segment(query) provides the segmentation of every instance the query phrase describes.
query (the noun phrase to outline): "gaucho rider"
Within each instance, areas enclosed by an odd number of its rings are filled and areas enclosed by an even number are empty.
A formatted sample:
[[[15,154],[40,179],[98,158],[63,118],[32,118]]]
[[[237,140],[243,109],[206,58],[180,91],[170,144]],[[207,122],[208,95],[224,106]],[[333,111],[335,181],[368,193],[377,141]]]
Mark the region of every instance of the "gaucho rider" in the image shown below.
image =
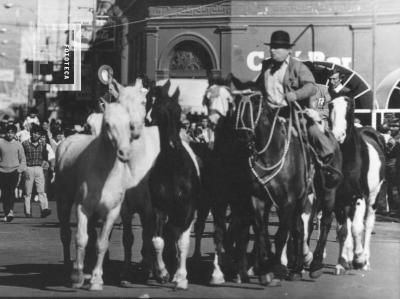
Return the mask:
[[[298,60],[291,57],[291,44],[289,34],[285,31],[276,31],[272,33],[270,43],[265,44],[270,46],[270,54],[271,58],[263,61],[261,72],[257,79],[254,83],[254,87],[261,89],[263,95],[272,108],[281,108],[282,116],[289,116],[288,102],[302,101],[301,104],[308,104],[310,98],[316,94],[317,89],[313,75],[307,66]],[[325,165],[331,162],[335,148],[332,140],[328,138],[312,119],[316,111],[309,108],[305,108],[305,113],[311,117],[307,124],[309,141],[315,150],[320,160]],[[335,184],[338,178],[334,172],[326,171],[325,176],[330,182]],[[241,89],[241,83],[233,76],[232,80],[235,86]]]

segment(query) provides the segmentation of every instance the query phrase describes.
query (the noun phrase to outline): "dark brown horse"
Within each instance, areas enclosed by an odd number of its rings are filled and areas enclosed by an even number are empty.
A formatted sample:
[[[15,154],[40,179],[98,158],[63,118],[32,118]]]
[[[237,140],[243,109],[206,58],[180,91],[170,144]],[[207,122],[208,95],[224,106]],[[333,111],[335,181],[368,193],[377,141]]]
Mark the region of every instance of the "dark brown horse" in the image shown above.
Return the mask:
[[[162,87],[157,87],[154,94],[155,100],[152,107],[151,118],[152,122],[159,127],[160,135],[160,153],[156,160],[149,179],[149,186],[155,217],[155,233],[152,240],[156,256],[156,277],[162,282],[168,282],[169,274],[163,259],[163,251],[166,244],[168,260],[178,258],[178,267],[173,278],[175,285],[177,289],[187,289],[188,285],[186,265],[186,261],[190,244],[190,233],[195,212],[200,200],[200,171],[194,154],[187,143],[182,141],[179,136],[181,108],[178,103],[179,89],[170,98],[168,94],[170,83],[168,82]],[[173,260],[170,267],[174,267],[175,261]]]
[[[322,272],[322,260],[327,238],[333,215],[336,187],[327,188],[318,166],[314,180],[317,199],[323,211],[323,222],[314,260],[311,264],[312,254],[306,251],[310,233],[307,237],[312,218],[313,197],[310,191],[314,168],[307,166],[312,162],[304,144],[300,143],[299,133],[292,137],[293,123],[292,117],[286,124],[282,122],[277,112],[272,110],[257,93],[240,102],[235,118],[235,126],[239,132],[239,138],[252,148],[252,156],[246,160],[246,167],[241,167],[241,173],[248,177],[243,179],[237,185],[242,190],[251,191],[250,206],[241,205],[240,213],[234,215],[237,251],[242,252],[239,262],[240,275],[246,280],[246,273],[242,270],[246,268],[245,250],[246,246],[240,242],[248,240],[248,228],[252,223],[256,235],[255,248],[255,270],[260,274],[260,278],[263,283],[269,283],[271,276],[263,274],[273,271],[283,277],[286,270],[280,259],[286,264],[285,257],[285,248],[291,232],[294,242],[295,261],[292,278],[296,279],[300,277],[304,262],[311,263],[310,272],[311,277],[318,277]],[[279,208],[280,225],[275,240],[276,250],[275,255],[271,252],[267,231],[269,211],[274,202]],[[228,98],[227,102],[234,103],[233,99],[226,96],[230,91],[224,86],[218,86],[213,106],[220,107],[229,107],[222,102],[224,98]],[[335,152],[334,167],[340,169],[341,157],[338,145]],[[211,110],[210,115],[211,121],[217,114]],[[234,164],[238,165],[239,158]]]

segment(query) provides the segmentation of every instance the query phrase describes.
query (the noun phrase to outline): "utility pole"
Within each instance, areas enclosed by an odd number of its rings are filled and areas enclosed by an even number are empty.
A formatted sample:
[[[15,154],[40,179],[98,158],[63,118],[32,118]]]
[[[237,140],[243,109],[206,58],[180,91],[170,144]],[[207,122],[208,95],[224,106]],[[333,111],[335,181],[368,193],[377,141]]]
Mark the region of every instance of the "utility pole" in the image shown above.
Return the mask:
[[[92,63],[93,63],[92,68],[92,79],[93,99],[95,102],[96,98],[96,80],[93,78],[97,78],[97,69],[94,68],[97,66],[96,49],[96,44],[95,46],[96,39],[96,29],[97,9],[97,0],[93,0],[93,11],[92,30],[93,41],[92,44],[92,56],[93,54]]]

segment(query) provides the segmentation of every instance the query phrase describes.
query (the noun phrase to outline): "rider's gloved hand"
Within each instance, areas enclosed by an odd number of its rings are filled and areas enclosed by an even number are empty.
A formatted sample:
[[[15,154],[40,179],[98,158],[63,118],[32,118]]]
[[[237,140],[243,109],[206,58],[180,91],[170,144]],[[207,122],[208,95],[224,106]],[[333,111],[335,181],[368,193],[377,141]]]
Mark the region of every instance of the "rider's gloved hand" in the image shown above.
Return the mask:
[[[296,96],[295,92],[292,91],[285,94],[286,101],[287,100],[289,102],[293,102],[297,100],[297,96]]]

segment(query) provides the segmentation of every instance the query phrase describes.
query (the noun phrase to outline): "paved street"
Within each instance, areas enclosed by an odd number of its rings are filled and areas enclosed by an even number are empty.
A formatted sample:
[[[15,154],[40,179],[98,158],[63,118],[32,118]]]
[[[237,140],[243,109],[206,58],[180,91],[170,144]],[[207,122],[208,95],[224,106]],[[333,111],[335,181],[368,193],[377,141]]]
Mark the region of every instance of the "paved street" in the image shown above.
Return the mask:
[[[337,259],[338,249],[334,230],[329,234],[327,265],[323,276],[316,281],[309,279],[307,274],[303,276],[303,281],[295,282],[284,281],[281,287],[267,288],[258,285],[256,277],[250,283],[241,285],[230,283],[220,287],[211,287],[206,285],[207,275],[211,266],[210,255],[212,251],[211,222],[207,226],[202,250],[204,259],[200,265],[189,267],[189,291],[174,291],[172,284],[160,285],[152,279],[149,284],[133,284],[130,289],[118,287],[118,271],[122,263],[123,253],[121,238],[122,228],[117,225],[112,236],[110,258],[110,265],[105,270],[105,286],[102,292],[90,292],[86,290],[75,290],[68,287],[67,274],[63,271],[61,242],[59,241],[57,221],[54,202],[49,202],[54,213],[46,219],[39,218],[39,205],[34,203],[33,213],[34,219],[24,219],[22,202],[17,202],[16,207],[17,216],[12,223],[0,225],[0,296],[37,297],[135,297],[149,298],[160,297],[178,298],[182,297],[191,298],[376,298],[400,298],[400,223],[392,221],[393,219],[379,217],[372,240],[372,272],[352,271],[346,276],[334,276],[334,265]],[[133,225],[135,236],[134,261],[138,263],[141,243],[140,236],[141,228],[136,220]]]

